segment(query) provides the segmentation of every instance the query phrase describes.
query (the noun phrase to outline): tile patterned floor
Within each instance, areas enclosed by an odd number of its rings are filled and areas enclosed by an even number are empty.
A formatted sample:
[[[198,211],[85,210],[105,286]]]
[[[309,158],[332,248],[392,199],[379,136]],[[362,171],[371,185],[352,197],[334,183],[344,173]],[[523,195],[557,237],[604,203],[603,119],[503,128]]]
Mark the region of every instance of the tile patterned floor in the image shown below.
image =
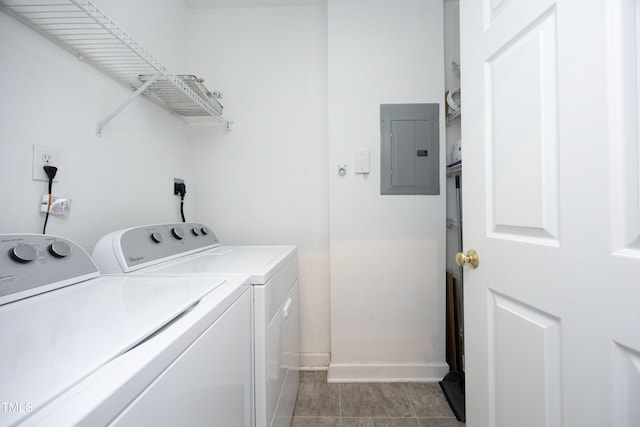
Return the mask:
[[[302,371],[300,379],[300,386],[293,419],[292,427],[461,427],[465,424],[458,422],[448,405],[437,383],[326,383],[326,371]]]

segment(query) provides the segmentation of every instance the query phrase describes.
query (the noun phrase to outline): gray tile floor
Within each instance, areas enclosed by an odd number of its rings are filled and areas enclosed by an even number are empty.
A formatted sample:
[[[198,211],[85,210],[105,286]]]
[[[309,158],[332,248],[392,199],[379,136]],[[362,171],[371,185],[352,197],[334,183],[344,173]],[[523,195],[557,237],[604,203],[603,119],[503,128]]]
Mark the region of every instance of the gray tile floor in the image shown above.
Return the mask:
[[[292,427],[459,427],[465,425],[458,422],[448,405],[437,383],[326,383],[326,371],[301,371],[300,386],[293,419]]]

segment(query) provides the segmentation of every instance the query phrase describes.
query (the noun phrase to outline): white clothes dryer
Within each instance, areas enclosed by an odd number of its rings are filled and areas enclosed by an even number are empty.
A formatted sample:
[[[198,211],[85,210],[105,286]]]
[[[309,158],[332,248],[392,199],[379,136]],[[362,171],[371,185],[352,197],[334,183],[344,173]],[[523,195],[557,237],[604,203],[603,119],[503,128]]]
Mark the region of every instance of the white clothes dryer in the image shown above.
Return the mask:
[[[251,384],[251,287],[247,276],[224,277],[150,276],[100,276],[96,266],[84,250],[70,240],[46,235],[0,235],[0,366],[1,426],[19,425],[30,426],[97,425],[130,426],[150,425],[229,426],[250,426]]]
[[[293,246],[221,246],[215,234],[206,225],[195,223],[180,223],[143,226],[110,233],[99,240],[93,252],[93,257],[102,273],[122,273],[140,275],[184,275],[190,277],[201,277],[213,274],[248,274],[253,287],[254,385],[254,410],[256,427],[288,427],[291,423],[299,385],[299,305],[297,248]]]

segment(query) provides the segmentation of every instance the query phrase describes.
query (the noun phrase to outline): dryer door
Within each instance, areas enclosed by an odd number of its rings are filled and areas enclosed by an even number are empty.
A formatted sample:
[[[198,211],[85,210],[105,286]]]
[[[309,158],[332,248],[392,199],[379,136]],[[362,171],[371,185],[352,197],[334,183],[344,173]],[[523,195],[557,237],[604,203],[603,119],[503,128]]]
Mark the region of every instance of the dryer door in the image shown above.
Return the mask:
[[[268,325],[267,338],[267,364],[268,412],[270,419],[270,427],[286,427],[290,426],[297,396],[299,381],[299,300],[298,281],[296,280],[286,296],[278,310]]]

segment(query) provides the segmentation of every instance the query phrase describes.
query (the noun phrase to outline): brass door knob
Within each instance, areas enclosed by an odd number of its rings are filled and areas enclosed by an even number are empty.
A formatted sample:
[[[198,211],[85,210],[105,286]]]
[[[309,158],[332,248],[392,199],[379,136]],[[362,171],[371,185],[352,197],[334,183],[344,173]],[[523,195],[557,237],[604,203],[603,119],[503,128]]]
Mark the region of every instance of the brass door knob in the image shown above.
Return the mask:
[[[472,266],[474,269],[478,267],[479,263],[479,257],[476,251],[472,249],[467,251],[467,255],[461,252],[458,252],[455,257],[455,260],[458,266],[463,267],[468,264]]]

